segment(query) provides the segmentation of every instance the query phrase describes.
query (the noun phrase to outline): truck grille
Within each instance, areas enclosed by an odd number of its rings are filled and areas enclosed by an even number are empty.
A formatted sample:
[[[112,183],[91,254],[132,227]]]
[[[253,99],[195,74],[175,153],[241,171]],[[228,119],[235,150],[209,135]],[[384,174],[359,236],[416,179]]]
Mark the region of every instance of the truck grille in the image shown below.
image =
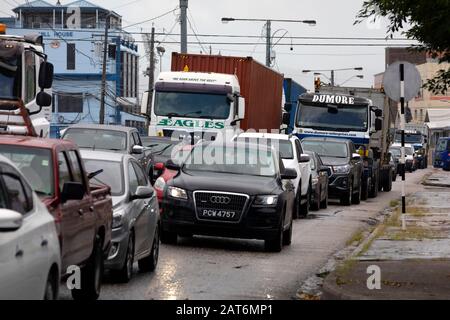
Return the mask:
[[[235,222],[239,221],[246,207],[249,197],[248,195],[243,194],[239,194],[219,192],[195,191],[194,196],[197,215],[199,219],[208,220],[213,220]],[[233,216],[219,217],[210,216],[206,217],[202,215],[203,210],[210,210],[214,213],[222,212],[235,213]]]

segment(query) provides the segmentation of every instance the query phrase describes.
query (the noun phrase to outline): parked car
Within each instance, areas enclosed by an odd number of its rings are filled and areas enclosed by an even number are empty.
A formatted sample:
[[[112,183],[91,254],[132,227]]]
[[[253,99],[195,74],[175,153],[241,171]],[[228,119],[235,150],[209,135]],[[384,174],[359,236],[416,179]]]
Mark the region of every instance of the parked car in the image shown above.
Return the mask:
[[[70,292],[75,299],[96,299],[100,295],[104,257],[108,254],[111,242],[112,210],[112,204],[109,187],[91,185],[80,155],[78,147],[70,141],[19,136],[2,136],[0,140],[0,153],[8,158],[17,165],[41,200],[55,219],[61,250],[61,270],[62,276],[67,275],[68,266],[79,266],[81,270],[81,289],[74,289]]]
[[[294,169],[297,173],[297,177],[293,182],[296,194],[296,209],[294,213],[294,219],[298,217],[306,217],[309,211],[313,191],[312,182],[312,178],[309,155],[305,154],[300,141],[296,135],[254,133],[241,133],[236,140],[240,141],[247,141],[253,143],[260,143],[273,146],[280,154],[285,168]]]
[[[53,216],[49,212],[32,189],[26,179],[10,160],[0,155],[0,300],[50,300],[57,299],[58,294],[61,264],[59,243]]]
[[[392,181],[394,182],[396,181],[397,173],[398,164],[394,158],[392,154],[389,153],[389,164],[391,169]]]
[[[328,166],[332,169],[332,174],[329,178],[329,197],[340,199],[341,204],[346,205],[359,204],[361,199],[361,194],[363,167],[361,156],[357,153],[354,145],[351,140],[330,138],[311,138],[302,139],[302,144],[305,150],[314,151],[319,155],[324,165]]]
[[[442,168],[447,171],[450,171],[450,137],[443,137],[438,140],[434,154],[434,167],[437,168]]]
[[[418,162],[417,158],[415,154],[414,147],[410,146],[405,146],[405,154],[406,160],[405,166],[407,171],[412,172],[418,169]]]
[[[401,155],[401,151],[400,147],[390,147],[389,150],[390,155],[391,153],[392,159],[391,161],[393,161],[395,166],[395,174],[393,177],[392,181],[396,181],[396,176],[399,175],[401,176],[402,175],[401,171],[400,160]]]
[[[427,154],[426,149],[420,146],[414,146],[414,151],[415,149],[414,156],[416,159],[416,163],[417,169],[426,169],[427,167],[427,159],[428,155]]]
[[[132,156],[100,151],[81,150],[81,154],[88,172],[101,172],[91,179],[95,182],[111,186],[113,206],[112,246],[105,263],[105,268],[112,271],[113,276],[119,281],[128,282],[132,277],[134,261],[137,259],[140,271],[153,271],[157,266],[159,251],[159,210],[156,195],[142,167]]]
[[[324,166],[320,157],[317,153],[309,151],[305,151],[311,158],[310,164],[312,173],[312,187],[311,208],[316,211],[320,209],[326,209],[328,205],[328,180],[331,175],[331,168]]]
[[[150,160],[144,152],[144,149],[139,132],[136,128],[123,126],[113,125],[85,124],[74,124],[67,128],[62,135],[62,139],[67,140],[71,140],[78,145],[79,149],[84,149],[110,151],[121,153],[129,154],[136,158],[137,160],[144,168],[149,169],[151,165]]]
[[[206,148],[206,144],[200,144],[194,147],[186,161],[180,166],[170,160],[165,164],[168,169],[180,171],[178,175],[167,183],[163,201],[162,230],[161,239],[163,243],[176,243],[178,235],[204,235],[243,238],[264,239],[266,251],[281,251],[283,245],[290,245],[292,237],[293,217],[295,198],[295,189],[291,180],[295,180],[297,174],[294,169],[285,168],[277,152],[271,148],[241,143],[227,144],[213,143]],[[211,154],[217,155],[214,162],[207,156]]]
[[[172,157],[172,153],[175,147],[180,144],[180,140],[175,140],[169,137],[156,137],[140,136],[144,147],[144,154],[149,160],[150,167],[148,169],[150,179],[153,185],[158,178],[162,174],[164,170],[159,166],[155,168],[156,163],[163,164]]]

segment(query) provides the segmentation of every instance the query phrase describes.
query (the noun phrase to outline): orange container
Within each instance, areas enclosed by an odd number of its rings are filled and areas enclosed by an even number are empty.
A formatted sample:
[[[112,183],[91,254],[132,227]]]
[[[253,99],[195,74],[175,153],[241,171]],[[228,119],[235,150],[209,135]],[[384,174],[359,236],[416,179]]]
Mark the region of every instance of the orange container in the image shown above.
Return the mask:
[[[241,90],[241,94],[246,100],[246,113],[245,118],[241,123],[241,129],[247,130],[252,129],[259,130],[264,129],[268,130],[280,128],[281,122],[283,75],[267,67],[256,61],[251,57],[243,57],[221,56],[194,54],[186,54],[172,53],[171,71],[183,71],[187,65],[189,72],[209,72],[229,74],[236,74],[239,80]]]

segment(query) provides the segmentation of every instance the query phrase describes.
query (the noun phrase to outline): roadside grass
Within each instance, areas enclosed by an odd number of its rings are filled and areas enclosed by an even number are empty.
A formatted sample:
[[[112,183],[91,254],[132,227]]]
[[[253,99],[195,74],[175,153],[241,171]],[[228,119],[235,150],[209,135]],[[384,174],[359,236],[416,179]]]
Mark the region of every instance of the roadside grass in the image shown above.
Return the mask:
[[[396,230],[387,234],[387,239],[396,241],[415,240],[420,240],[438,238],[444,236],[443,232],[436,231],[420,227],[408,227],[407,230]]]
[[[364,238],[365,233],[364,229],[361,229],[359,230],[353,234],[351,238],[347,240],[346,245],[346,246],[355,245],[359,245],[359,243],[361,243]]]
[[[391,200],[389,205],[393,208],[398,206],[400,203],[400,201],[398,200]]]
[[[336,283],[339,287],[340,286],[347,284],[349,282],[345,278],[348,274],[353,268],[357,262],[357,260],[353,259],[347,259],[342,263],[338,266],[336,268],[336,272],[335,270],[336,276]]]

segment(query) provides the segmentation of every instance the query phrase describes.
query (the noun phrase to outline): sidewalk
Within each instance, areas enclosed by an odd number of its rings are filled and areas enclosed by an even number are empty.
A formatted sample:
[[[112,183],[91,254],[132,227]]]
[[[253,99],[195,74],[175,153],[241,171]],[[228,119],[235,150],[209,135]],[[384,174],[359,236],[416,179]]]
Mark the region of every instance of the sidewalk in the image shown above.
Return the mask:
[[[401,213],[398,207],[392,210],[391,216],[375,229],[369,238],[362,242],[353,256],[335,269],[324,281],[322,299],[450,299],[450,173],[436,170],[423,182],[427,187],[424,191],[408,196],[406,222],[407,227],[405,231],[401,229]],[[369,266],[379,266],[381,273],[381,289],[368,290],[367,281],[374,272],[367,272]]]

